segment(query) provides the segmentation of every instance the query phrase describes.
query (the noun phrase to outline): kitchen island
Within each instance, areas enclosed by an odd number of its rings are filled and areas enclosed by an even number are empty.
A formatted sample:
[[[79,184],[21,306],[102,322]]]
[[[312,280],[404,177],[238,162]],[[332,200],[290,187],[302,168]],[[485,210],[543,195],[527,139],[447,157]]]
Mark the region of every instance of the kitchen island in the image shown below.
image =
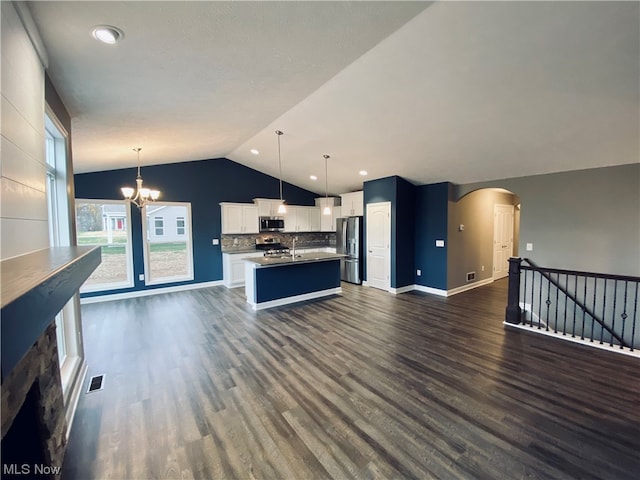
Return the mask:
[[[340,260],[345,255],[319,252],[294,255],[284,255],[280,257],[261,257],[245,259],[245,291],[248,303],[256,310],[268,308],[341,293],[340,274]]]

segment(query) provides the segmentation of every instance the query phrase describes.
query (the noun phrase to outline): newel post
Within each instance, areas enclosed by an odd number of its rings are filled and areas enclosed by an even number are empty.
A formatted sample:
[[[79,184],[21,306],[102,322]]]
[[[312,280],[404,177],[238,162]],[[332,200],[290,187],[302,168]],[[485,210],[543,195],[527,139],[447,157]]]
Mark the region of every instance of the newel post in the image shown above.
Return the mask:
[[[508,294],[506,312],[505,321],[514,324],[519,324],[521,321],[521,309],[519,305],[520,283],[520,268],[522,259],[517,257],[512,257],[507,261],[509,262],[508,281]]]

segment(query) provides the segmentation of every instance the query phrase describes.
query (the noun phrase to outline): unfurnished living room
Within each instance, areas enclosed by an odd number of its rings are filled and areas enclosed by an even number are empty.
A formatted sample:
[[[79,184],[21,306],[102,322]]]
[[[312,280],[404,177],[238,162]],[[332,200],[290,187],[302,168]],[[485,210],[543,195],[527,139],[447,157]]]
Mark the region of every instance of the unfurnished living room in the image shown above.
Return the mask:
[[[640,477],[640,2],[202,1],[2,1],[1,5],[1,259],[2,477],[74,479],[297,479],[301,478],[636,479]]]

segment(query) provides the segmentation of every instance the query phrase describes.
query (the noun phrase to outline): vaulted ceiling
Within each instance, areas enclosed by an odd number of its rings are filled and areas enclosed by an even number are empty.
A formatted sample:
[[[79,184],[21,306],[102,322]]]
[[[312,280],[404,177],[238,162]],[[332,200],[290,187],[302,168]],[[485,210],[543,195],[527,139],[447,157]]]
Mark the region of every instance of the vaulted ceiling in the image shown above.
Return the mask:
[[[462,183],[638,162],[640,153],[640,3],[636,2],[69,2],[28,2],[49,57],[48,73],[72,117],[74,166],[76,173],[130,167],[137,163],[133,147],[142,147],[142,165],[225,157],[278,177],[276,128],[285,132],[281,139],[283,179],[316,192],[324,193],[324,154],[329,154],[329,193],[340,193],[361,188],[363,180],[398,174],[417,184],[447,181]],[[98,43],[91,34],[94,25],[116,25],[125,35],[115,47]]]

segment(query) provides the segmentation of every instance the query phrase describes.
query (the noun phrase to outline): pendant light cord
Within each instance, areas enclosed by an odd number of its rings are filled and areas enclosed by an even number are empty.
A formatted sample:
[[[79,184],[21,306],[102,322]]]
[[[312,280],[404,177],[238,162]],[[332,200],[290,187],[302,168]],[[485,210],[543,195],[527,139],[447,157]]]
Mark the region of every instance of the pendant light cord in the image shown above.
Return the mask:
[[[325,154],[323,156],[325,160],[325,199],[329,198],[328,197],[328,171],[327,162],[330,157],[329,155]]]
[[[284,133],[281,131],[276,129],[275,133],[277,134],[278,144],[278,148],[279,170],[279,179],[280,199],[282,203],[283,201],[282,177],[281,155],[280,144],[280,136]]]

